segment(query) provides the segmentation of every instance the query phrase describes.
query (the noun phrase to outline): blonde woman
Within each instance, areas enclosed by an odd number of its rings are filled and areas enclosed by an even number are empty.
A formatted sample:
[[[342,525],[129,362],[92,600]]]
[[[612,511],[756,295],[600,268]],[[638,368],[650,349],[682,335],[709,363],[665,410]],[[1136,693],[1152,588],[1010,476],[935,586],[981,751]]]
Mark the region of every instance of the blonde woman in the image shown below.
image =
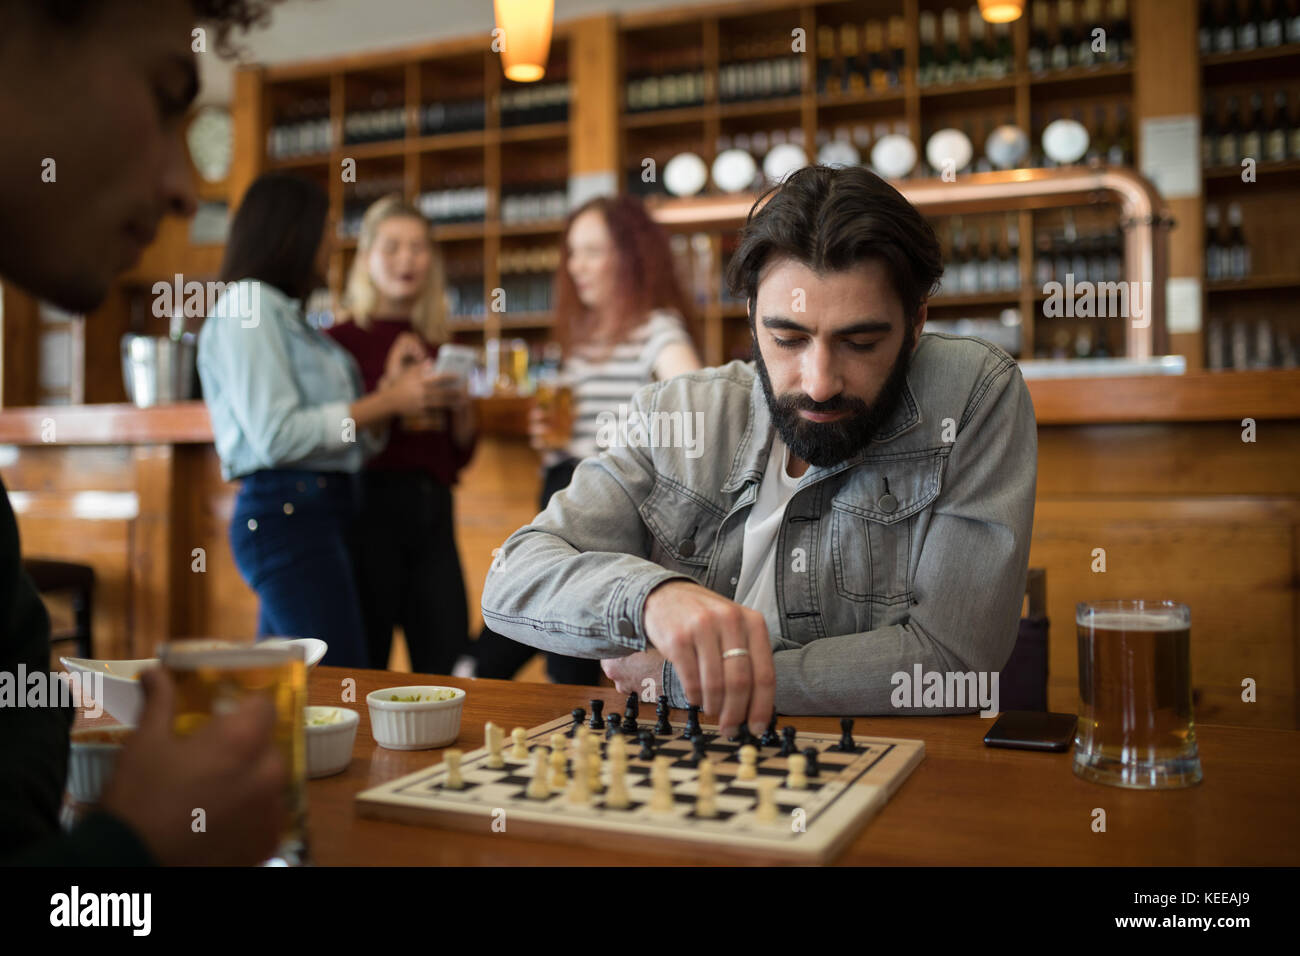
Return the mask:
[[[464,379],[453,374],[435,377],[435,397],[429,414],[394,420],[386,448],[367,462],[362,474],[363,500],[357,535],[356,575],[372,668],[387,668],[394,625],[402,625],[414,672],[448,674],[468,643],[467,598],[453,530],[452,486],[473,452],[475,426]],[[448,336],[442,263],[423,215],[399,196],[388,196],[373,204],[363,218],[356,256],[350,272],[339,323],[328,332],[357,359],[366,388],[383,387],[408,364],[434,358]]]

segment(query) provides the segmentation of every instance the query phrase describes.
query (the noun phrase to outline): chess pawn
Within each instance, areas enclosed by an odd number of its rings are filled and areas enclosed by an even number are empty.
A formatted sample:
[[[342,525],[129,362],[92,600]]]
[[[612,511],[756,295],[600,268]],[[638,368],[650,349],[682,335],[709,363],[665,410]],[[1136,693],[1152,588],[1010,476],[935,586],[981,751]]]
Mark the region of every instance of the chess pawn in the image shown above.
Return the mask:
[[[527,759],[528,755],[528,751],[525,743],[526,733],[525,729],[521,727],[517,727],[512,730],[513,747],[511,757],[518,759]]]
[[[447,769],[446,779],[443,785],[445,789],[459,790],[464,788],[464,781],[461,773],[460,764],[462,753],[459,749],[449,749],[444,752],[444,763]]]
[[[603,791],[604,787],[601,779],[602,769],[602,761],[599,753],[592,751],[587,755],[588,785],[589,790],[594,793],[599,793]]]
[[[715,777],[711,762],[703,761],[700,765],[698,776],[698,791],[695,810],[696,817],[709,818],[716,816],[716,798]]]
[[[547,782],[547,752],[545,748],[538,746],[533,753],[533,765],[532,778],[529,783],[526,794],[528,798],[541,800],[550,796],[550,788]]]
[[[485,765],[490,768],[497,769],[503,768],[505,764],[501,751],[501,728],[491,722],[486,722],[484,730],[486,743],[490,754]]]
[[[803,754],[795,753],[788,758],[789,771],[786,783],[786,787],[790,789],[802,790],[807,788],[806,765],[806,759]]]
[[[552,749],[550,756],[551,780],[550,786],[552,790],[560,791],[564,790],[568,783],[568,778],[565,767],[566,759],[563,749]]]
[[[672,811],[673,806],[672,791],[669,770],[671,759],[666,756],[657,756],[652,771],[652,788],[651,811],[664,813]]]
[[[582,771],[581,765],[574,765],[567,793],[568,800],[572,803],[584,804],[589,802],[591,794],[588,784],[588,775]]]
[[[757,778],[757,748],[752,745],[741,746],[739,753],[740,759],[740,765],[737,775],[737,779],[744,780],[753,780]]]
[[[623,767],[626,768],[627,760],[626,739],[621,736],[616,736],[607,743],[607,753],[609,761],[613,763],[617,761],[622,763]]]
[[[630,804],[626,781],[626,761],[610,760],[610,786],[605,801],[605,806],[616,809],[626,809]]]
[[[778,781],[770,777],[759,782],[759,797],[756,815],[760,822],[769,823],[774,822],[778,817],[775,795]]]

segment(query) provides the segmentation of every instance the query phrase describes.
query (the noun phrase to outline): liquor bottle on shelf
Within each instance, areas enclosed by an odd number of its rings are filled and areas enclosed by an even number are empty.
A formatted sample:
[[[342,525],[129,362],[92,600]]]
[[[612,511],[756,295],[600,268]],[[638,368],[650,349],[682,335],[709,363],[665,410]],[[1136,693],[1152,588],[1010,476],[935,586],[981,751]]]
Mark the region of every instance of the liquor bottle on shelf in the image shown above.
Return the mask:
[[[1297,92],[1293,100],[1295,104],[1294,111],[1290,115],[1288,138],[1288,158],[1293,159],[1300,159],[1300,91]]]
[[[888,21],[888,31],[887,74],[890,88],[898,88],[902,86],[905,66],[905,41],[906,35],[905,22],[903,16],[891,16]]]
[[[1228,215],[1229,233],[1226,245],[1226,256],[1227,264],[1226,277],[1237,279],[1247,278],[1251,272],[1251,252],[1246,242],[1242,228],[1242,215],[1240,205],[1232,202],[1228,207]]]
[[[1264,114],[1262,94],[1256,92],[1251,95],[1250,99],[1251,121],[1242,134],[1240,147],[1242,156],[1253,159],[1257,162],[1263,158],[1264,145],[1267,135],[1267,127]]]
[[[1288,140],[1287,117],[1287,95],[1282,89],[1274,92],[1272,121],[1265,134],[1263,151],[1265,160],[1275,162],[1284,161],[1287,157]]]
[[[1116,106],[1113,116],[1113,123],[1106,156],[1106,162],[1111,165],[1130,165],[1132,161],[1132,133],[1129,121],[1128,108],[1125,104],[1121,103]]]
[[[1300,43],[1300,0],[1286,0],[1287,4],[1284,29],[1286,43]]]
[[[1212,0],[1200,0],[1198,24],[1198,45],[1199,53],[1204,56],[1214,51],[1214,25],[1213,21],[1214,15]]]
[[[1131,25],[1128,17],[1127,0],[1110,0],[1110,24],[1107,35],[1107,53],[1105,58],[1108,62],[1123,63],[1130,61],[1132,49]]]
[[[943,38],[943,51],[937,71],[936,84],[949,85],[963,81],[966,77],[959,44],[960,25],[958,11],[949,7],[942,12],[941,19]]]
[[[1057,39],[1050,52],[1049,65],[1052,70],[1066,70],[1072,65],[1072,58],[1076,51],[1075,28],[1075,10],[1073,0],[1058,0],[1057,11]]]
[[[925,10],[920,12],[918,22],[919,44],[916,82],[919,87],[926,87],[937,82],[936,76],[937,60],[935,48],[936,30],[936,17],[932,11]]]
[[[966,73],[968,78],[977,80],[989,78],[992,73],[992,63],[986,41],[987,26],[977,6],[971,6],[968,10],[968,32],[969,54],[966,60]]]
[[[1047,284],[1053,281],[1055,273],[1054,254],[1051,235],[1045,231],[1041,231],[1035,237],[1035,249],[1033,266],[1034,284],[1037,289],[1043,290]]]
[[[1281,0],[1262,0],[1259,27],[1259,46],[1267,48],[1275,47],[1284,43],[1284,26],[1281,11]]]
[[[1216,103],[1212,96],[1206,94],[1204,101],[1201,134],[1201,162],[1203,168],[1208,169],[1218,166],[1218,142],[1219,138]]]
[[[1080,11],[1081,22],[1079,26],[1073,58],[1075,65],[1087,67],[1096,66],[1099,56],[1094,52],[1092,32],[1095,28],[1100,27],[1100,9],[1098,0],[1082,0]]]
[[[991,76],[996,79],[1002,79],[1013,74],[1015,69],[1014,50],[1009,24],[1005,22],[1000,22],[993,25],[993,44]]]
[[[1228,7],[1232,0],[1216,0],[1215,5],[1214,53],[1231,53],[1235,50],[1236,35],[1232,16]]]
[[[887,91],[890,87],[889,65],[884,50],[883,25],[876,20],[866,23],[865,30],[866,38],[864,60],[868,86],[873,91]]]
[[[1011,213],[1006,216],[1004,237],[1001,250],[998,285],[999,291],[1010,292],[1018,291],[1020,286],[1019,249],[1019,227],[1016,213]]]
[[[837,91],[842,87],[842,81],[835,56],[835,30],[829,26],[819,26],[817,33],[817,92],[822,94]]]
[[[1242,51],[1249,51],[1257,48],[1259,39],[1257,14],[1258,16],[1257,4],[1251,0],[1229,0],[1235,8],[1236,18],[1236,49]]]
[[[860,62],[860,49],[859,34],[855,25],[846,23],[841,25],[839,39],[842,68],[842,76],[841,91],[847,94],[860,94],[867,89],[867,81]]]
[[[1218,207],[1211,203],[1205,205],[1205,282],[1215,282],[1223,278],[1223,246],[1219,239],[1219,222]]]
[[[965,232],[964,246],[966,258],[961,267],[960,277],[961,289],[964,294],[977,294],[980,290],[981,263],[978,245],[978,233],[973,227]]]
[[[1051,43],[1048,31],[1048,6],[1045,0],[1035,0],[1031,8],[1031,29],[1027,59],[1027,67],[1032,74],[1041,74],[1049,68]]]
[[[1094,108],[1094,121],[1090,131],[1089,144],[1082,161],[1086,165],[1100,164],[1107,159],[1108,141],[1106,135],[1106,115],[1105,108],[1099,104]]]
[[[1238,165],[1240,155],[1240,104],[1237,96],[1228,96],[1226,114],[1218,138],[1218,165],[1226,167]]]
[[[981,252],[979,272],[979,291],[985,293],[997,292],[1000,288],[1001,264],[998,254],[998,243],[995,233],[997,228],[990,224],[981,238]]]

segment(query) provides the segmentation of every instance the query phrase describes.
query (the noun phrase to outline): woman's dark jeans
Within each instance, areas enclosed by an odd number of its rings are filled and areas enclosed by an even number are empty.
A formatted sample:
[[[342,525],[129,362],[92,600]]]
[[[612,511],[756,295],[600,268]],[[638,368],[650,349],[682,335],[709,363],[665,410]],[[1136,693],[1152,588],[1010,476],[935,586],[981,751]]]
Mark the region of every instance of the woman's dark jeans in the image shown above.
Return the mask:
[[[239,572],[260,598],[258,636],[313,637],[327,642],[326,666],[370,667],[353,567],[352,536],[360,502],[358,476],[344,473],[279,469],[255,472],[242,480],[230,526],[230,543]]]
[[[536,648],[516,642],[485,627],[474,645],[473,653],[477,660],[475,676],[488,678],[511,679],[537,652]],[[572,657],[546,652],[547,672],[551,680],[557,683],[597,686],[602,672],[599,661]],[[546,509],[552,495],[568,486],[578,462],[574,458],[546,468],[538,511]]]

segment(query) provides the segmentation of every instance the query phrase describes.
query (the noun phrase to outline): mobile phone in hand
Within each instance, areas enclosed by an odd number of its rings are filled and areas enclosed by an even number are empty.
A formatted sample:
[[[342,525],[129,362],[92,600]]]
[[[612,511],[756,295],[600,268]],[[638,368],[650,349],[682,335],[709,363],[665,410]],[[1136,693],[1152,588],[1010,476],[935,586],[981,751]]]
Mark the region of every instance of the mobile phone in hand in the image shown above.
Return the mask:
[[[475,349],[460,345],[452,344],[443,344],[438,351],[433,372],[435,376],[449,375],[455,375],[464,380],[468,380],[470,373],[477,364],[477,353]]]

